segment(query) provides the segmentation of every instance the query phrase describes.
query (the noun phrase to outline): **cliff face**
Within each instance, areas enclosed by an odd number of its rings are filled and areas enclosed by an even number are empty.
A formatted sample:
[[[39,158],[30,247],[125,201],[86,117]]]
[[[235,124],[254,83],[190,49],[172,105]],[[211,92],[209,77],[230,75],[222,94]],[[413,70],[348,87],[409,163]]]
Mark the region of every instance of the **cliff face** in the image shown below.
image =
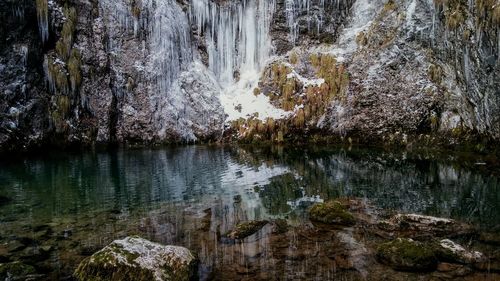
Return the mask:
[[[387,2],[368,29],[358,35],[357,42],[360,46],[350,60],[348,69],[352,76],[345,102],[335,101],[327,115],[325,126],[338,133],[359,136],[372,136],[386,141],[409,142],[408,135],[415,135],[422,144],[434,141],[453,143],[467,140],[477,142],[479,135],[490,139],[498,139],[500,126],[500,85],[499,74],[498,42],[499,22],[493,18],[500,8],[495,1],[468,1],[425,1],[414,0]]]
[[[214,1],[204,0],[179,1],[169,0],[20,1],[0,0],[0,14],[6,21],[0,28],[0,145],[2,150],[16,150],[48,143],[63,144],[188,142],[220,139],[224,134],[238,139],[279,141],[317,134],[359,141],[373,139],[404,144],[415,142],[452,144],[467,141],[500,140],[499,46],[500,4],[493,0],[464,1],[401,0],[397,1],[335,0]]]

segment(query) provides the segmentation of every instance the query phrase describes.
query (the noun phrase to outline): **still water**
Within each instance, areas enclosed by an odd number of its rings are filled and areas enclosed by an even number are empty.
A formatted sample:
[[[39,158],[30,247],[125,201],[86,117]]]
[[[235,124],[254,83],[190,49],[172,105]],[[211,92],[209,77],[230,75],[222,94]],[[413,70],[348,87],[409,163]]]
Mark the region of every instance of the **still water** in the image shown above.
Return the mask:
[[[216,236],[231,229],[237,222],[254,219],[271,219],[284,218],[292,225],[300,225],[306,218],[306,210],[312,203],[342,197],[360,198],[379,208],[400,212],[425,214],[457,219],[484,229],[498,230],[500,226],[500,180],[497,173],[488,170],[480,158],[464,159],[450,155],[443,157],[402,153],[390,153],[370,150],[308,147],[254,147],[186,146],[151,150],[124,150],[71,154],[55,153],[16,159],[3,159],[0,163],[0,242],[6,244],[21,240],[21,245],[0,257],[7,260],[21,260],[34,264],[46,279],[56,280],[70,276],[79,261],[115,239],[134,234],[162,243],[181,245],[192,249],[200,258],[200,278],[207,279],[224,276],[228,279],[244,279],[250,271],[274,273],[279,270],[283,279],[312,278],[300,274],[314,263],[306,258],[280,263],[280,257],[271,257],[272,247],[266,239],[257,241],[249,248],[230,249],[218,244]],[[315,261],[314,277],[325,280],[335,275],[336,269],[327,264]],[[209,215],[208,233],[201,231],[203,219]],[[232,269],[224,274],[225,266]]]

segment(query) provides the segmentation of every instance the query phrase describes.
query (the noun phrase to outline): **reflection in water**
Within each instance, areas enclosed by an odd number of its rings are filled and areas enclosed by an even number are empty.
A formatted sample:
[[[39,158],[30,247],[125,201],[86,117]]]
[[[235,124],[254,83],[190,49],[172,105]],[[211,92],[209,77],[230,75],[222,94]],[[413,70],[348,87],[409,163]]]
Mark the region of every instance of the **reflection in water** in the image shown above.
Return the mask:
[[[458,166],[454,161],[437,160],[359,150],[298,149],[278,147],[223,147],[190,146],[156,150],[138,150],[68,155],[54,154],[39,158],[23,159],[0,164],[0,194],[13,200],[0,207],[0,238],[2,243],[8,243],[21,237],[29,238],[23,249],[8,255],[11,260],[29,260],[54,279],[70,274],[80,260],[117,238],[137,234],[161,243],[183,245],[197,253],[200,259],[200,277],[207,280],[218,274],[218,279],[272,279],[277,273],[285,279],[303,278],[323,280],[336,277],[350,279],[349,275],[339,275],[339,269],[346,264],[356,267],[356,273],[366,277],[366,267],[371,263],[362,256],[367,250],[360,235],[346,229],[326,239],[294,231],[276,237],[268,234],[273,231],[270,225],[242,243],[221,242],[221,236],[239,222],[255,219],[286,218],[293,226],[306,222],[305,209],[313,203],[339,197],[361,197],[378,207],[455,218],[488,228],[497,228],[500,215],[500,183],[498,178]],[[47,245],[52,246],[50,256],[36,256],[36,249]],[[341,244],[344,252],[333,253],[323,250]]]

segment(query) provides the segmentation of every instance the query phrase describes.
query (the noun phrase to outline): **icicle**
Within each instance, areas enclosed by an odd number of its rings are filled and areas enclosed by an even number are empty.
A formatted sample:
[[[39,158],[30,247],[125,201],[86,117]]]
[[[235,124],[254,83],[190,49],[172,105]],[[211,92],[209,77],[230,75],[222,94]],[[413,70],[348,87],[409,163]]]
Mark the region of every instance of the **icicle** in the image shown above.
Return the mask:
[[[469,49],[467,45],[465,47],[465,51],[463,56],[464,62],[464,75],[466,82],[466,86],[469,87],[470,75],[471,77],[470,68],[469,53]]]
[[[44,43],[48,40],[49,36],[48,17],[48,4],[47,0],[36,0],[37,16],[39,31],[42,42]]]
[[[233,2],[224,4],[217,4],[208,0],[193,0],[191,5],[190,16],[191,20],[196,27],[199,34],[205,36],[206,44],[209,57],[209,67],[214,73],[221,83],[226,85],[233,83],[235,72],[252,71],[259,71],[262,66],[264,61],[269,57],[271,49],[271,41],[269,35],[270,25],[275,6],[275,0],[268,1],[264,0],[245,0],[237,3]]]
[[[166,93],[170,88],[173,82],[192,60],[193,58],[189,32],[190,32],[189,26],[187,18],[178,4],[174,0],[158,1],[143,1],[143,5],[147,5],[147,9],[152,11],[151,23],[149,31],[150,43],[150,50],[152,57],[152,69],[156,75],[156,84],[160,93]]]
[[[168,94],[172,84],[193,60],[193,56],[190,38],[190,27],[187,16],[175,0],[164,0],[160,1],[150,0],[135,1],[132,5],[129,1],[101,0],[99,2],[105,24],[115,27],[108,30],[109,34],[108,49],[118,56],[122,52],[123,44],[123,33],[129,33],[129,35],[138,36],[142,31],[147,38],[142,41],[142,46],[138,49],[146,57],[144,63],[153,82],[152,90],[161,94]],[[115,28],[118,22],[120,28]]]
[[[28,56],[29,49],[28,48],[26,45],[22,45],[20,48],[20,53],[21,51],[23,65],[26,67],[27,66]]]

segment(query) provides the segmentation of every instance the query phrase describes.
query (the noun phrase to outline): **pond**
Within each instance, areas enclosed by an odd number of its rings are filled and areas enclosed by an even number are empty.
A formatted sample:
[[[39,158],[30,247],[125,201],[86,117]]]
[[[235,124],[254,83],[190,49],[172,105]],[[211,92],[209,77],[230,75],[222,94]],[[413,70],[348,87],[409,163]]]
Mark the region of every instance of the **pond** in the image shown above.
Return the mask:
[[[246,146],[180,146],[158,149],[121,150],[81,153],[47,153],[42,155],[1,160],[0,168],[0,262],[18,260],[34,265],[41,280],[56,280],[69,278],[80,261],[116,239],[131,235],[138,235],[159,243],[185,246],[193,251],[200,259],[199,272],[200,279],[252,280],[329,279],[351,279],[355,276],[366,276],[375,265],[373,258],[351,259],[351,268],[344,272],[340,261],[309,252],[331,246],[323,239],[304,240],[301,229],[314,227],[308,222],[307,210],[312,204],[339,198],[356,198],[372,208],[394,213],[415,213],[455,219],[494,233],[500,233],[500,179],[496,171],[489,170],[488,165],[481,156],[463,157],[451,154],[414,154],[403,152],[387,152],[367,149],[273,146],[266,147]],[[284,219],[297,230],[287,233],[283,241],[261,233],[242,244],[224,243],[218,239],[240,221]],[[348,228],[338,230],[337,236],[351,244],[370,239]],[[343,247],[343,251],[349,257],[360,248]],[[298,244],[312,243],[297,255]]]

